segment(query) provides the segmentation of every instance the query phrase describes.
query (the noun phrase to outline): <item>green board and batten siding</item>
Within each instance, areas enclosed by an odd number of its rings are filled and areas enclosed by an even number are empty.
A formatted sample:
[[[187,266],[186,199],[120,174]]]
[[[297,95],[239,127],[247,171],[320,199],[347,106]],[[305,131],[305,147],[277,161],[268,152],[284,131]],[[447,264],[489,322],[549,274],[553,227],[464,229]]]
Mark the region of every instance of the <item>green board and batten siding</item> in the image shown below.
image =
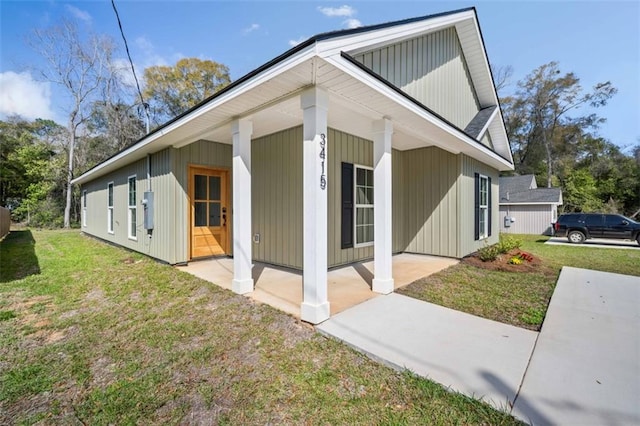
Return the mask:
[[[229,170],[229,203],[228,210],[231,211],[232,201],[232,188],[231,184],[232,178],[232,146],[227,144],[201,140],[175,150],[173,168],[175,172],[176,183],[175,188],[175,203],[172,208],[175,213],[174,217],[176,262],[186,262],[189,257],[188,249],[189,231],[188,169],[190,165],[224,169]],[[232,234],[232,225],[228,231],[231,242]],[[232,243],[229,250],[232,251]]]
[[[458,257],[463,257],[478,250],[487,244],[493,244],[499,241],[499,209],[498,205],[499,195],[499,172],[496,170],[466,155],[459,155],[458,157],[461,172],[458,177],[457,181],[458,193],[458,217],[460,237],[458,240]],[[475,172],[492,178],[491,192],[492,212],[491,222],[492,234],[489,238],[481,240],[474,240],[475,200],[475,183],[474,185]]]
[[[278,133],[252,140],[252,212],[253,234],[260,234],[260,243],[253,243],[253,256],[254,260],[298,269],[302,269],[302,235],[303,231],[302,212],[303,203],[302,196],[302,153],[303,141],[302,127],[298,126]]]
[[[458,156],[434,147],[430,147],[394,153],[400,157],[404,184],[399,188],[402,210],[400,215],[394,215],[394,223],[401,223],[401,228],[394,227],[394,231],[400,234],[398,240],[404,243],[403,252],[435,254],[443,256],[457,257],[458,225],[457,227],[458,214],[457,189],[456,184],[459,168]]]
[[[464,129],[480,109],[455,28],[452,27],[370,51],[353,55],[356,60],[459,127]]]

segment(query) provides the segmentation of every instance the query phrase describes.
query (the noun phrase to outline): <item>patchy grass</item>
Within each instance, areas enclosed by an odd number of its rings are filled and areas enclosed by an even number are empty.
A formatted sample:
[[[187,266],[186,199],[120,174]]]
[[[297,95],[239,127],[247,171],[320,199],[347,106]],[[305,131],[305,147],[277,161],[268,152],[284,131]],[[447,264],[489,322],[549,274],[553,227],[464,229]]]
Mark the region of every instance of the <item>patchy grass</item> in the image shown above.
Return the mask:
[[[77,231],[26,231],[0,242],[1,255],[0,312],[9,312],[0,323],[0,424],[176,424],[180,423],[253,424],[518,424],[513,418],[478,401],[448,391],[434,383],[407,373],[400,373],[376,363],[340,343],[320,336],[310,327],[266,305],[261,305],[136,253],[128,252],[80,235]],[[30,263],[17,266],[16,255]]]
[[[539,330],[541,326],[561,268],[566,266],[640,276],[640,250],[604,249],[585,246],[572,246],[544,245],[547,237],[524,235],[517,235],[523,242],[521,249],[538,257],[542,260],[541,266],[533,272],[514,272],[492,271],[478,268],[462,262],[445,270],[416,282],[399,290],[402,294],[487,318],[525,328]]]

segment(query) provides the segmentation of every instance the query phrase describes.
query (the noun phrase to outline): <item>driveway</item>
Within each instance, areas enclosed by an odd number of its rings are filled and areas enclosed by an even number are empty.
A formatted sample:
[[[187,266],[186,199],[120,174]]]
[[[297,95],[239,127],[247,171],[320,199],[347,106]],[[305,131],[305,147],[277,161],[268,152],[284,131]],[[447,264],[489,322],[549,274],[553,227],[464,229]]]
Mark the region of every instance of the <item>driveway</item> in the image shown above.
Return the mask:
[[[551,245],[561,245],[579,247],[593,247],[604,248],[627,249],[635,249],[640,250],[640,245],[638,245],[636,241],[632,240],[601,239],[590,239],[581,244],[574,244],[569,242],[567,238],[561,237],[552,237],[544,243]]]
[[[534,424],[640,424],[640,278],[571,268],[563,268],[541,332],[537,333],[488,320],[397,294],[374,298],[334,316],[317,327],[320,332],[338,339],[380,361],[397,368],[406,368],[462,393],[484,400],[499,408],[511,410],[516,417]]]

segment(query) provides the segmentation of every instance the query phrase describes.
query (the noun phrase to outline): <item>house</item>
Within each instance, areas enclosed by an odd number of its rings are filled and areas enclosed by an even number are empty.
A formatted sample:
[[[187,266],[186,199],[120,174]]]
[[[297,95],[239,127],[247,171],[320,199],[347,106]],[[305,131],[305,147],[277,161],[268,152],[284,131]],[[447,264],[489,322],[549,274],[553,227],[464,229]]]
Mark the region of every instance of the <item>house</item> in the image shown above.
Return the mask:
[[[557,220],[557,207],[563,204],[561,188],[538,188],[534,175],[521,175],[523,176],[499,177],[500,195],[499,205],[500,217],[500,231],[510,233],[548,235],[552,234],[551,224]]]
[[[241,294],[253,291],[252,264],[253,260],[303,271],[302,319],[315,324],[328,319],[327,269],[373,257],[375,272],[371,291],[385,294],[393,291],[392,253],[410,252],[460,258],[498,239],[498,172],[513,169],[513,161],[475,9],[471,8],[429,16],[317,35],[278,56],[74,180],[82,186],[82,231],[172,264],[183,264],[205,256],[233,255],[233,290]]]

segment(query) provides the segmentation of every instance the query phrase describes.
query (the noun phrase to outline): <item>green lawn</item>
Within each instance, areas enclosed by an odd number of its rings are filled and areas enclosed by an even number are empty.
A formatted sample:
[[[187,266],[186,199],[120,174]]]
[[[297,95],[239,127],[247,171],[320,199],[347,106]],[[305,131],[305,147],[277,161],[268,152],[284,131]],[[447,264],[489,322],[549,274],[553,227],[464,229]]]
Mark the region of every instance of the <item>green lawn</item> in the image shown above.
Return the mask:
[[[541,326],[561,268],[567,266],[640,276],[640,247],[629,249],[605,249],[583,246],[545,245],[547,237],[524,235],[517,235],[523,242],[521,249],[542,258],[542,266],[533,273],[490,271],[461,263],[403,288],[399,292],[403,294],[490,319],[538,331]]]
[[[400,373],[374,362],[338,342],[320,336],[312,328],[268,306],[262,305],[150,259],[79,235],[78,231],[22,231],[13,232],[0,243],[0,424],[176,424],[181,423],[254,424],[518,424],[513,418],[477,401],[445,390],[441,386],[407,373]]]

